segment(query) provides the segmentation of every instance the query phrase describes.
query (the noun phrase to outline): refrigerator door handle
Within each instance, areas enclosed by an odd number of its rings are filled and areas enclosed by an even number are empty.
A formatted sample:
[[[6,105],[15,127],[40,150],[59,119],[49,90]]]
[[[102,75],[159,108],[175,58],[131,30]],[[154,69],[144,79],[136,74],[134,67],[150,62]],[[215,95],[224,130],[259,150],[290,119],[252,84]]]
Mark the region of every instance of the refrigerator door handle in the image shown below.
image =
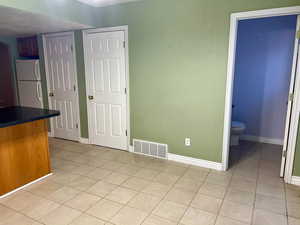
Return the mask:
[[[36,80],[40,80],[38,68],[38,61],[36,61],[34,65],[34,75]]]
[[[37,83],[37,96],[41,103],[42,101],[42,96],[40,90],[41,90],[40,87],[40,83]]]

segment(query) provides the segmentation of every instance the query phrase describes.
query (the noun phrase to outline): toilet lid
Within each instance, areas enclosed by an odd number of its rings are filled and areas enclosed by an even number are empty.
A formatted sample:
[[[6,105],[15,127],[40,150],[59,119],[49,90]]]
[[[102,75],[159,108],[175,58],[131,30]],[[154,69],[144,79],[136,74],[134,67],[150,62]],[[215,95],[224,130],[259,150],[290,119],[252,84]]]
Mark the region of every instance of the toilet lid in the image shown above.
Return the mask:
[[[241,122],[236,121],[232,121],[231,124],[232,127],[235,128],[240,128],[244,129],[245,128],[245,124]]]

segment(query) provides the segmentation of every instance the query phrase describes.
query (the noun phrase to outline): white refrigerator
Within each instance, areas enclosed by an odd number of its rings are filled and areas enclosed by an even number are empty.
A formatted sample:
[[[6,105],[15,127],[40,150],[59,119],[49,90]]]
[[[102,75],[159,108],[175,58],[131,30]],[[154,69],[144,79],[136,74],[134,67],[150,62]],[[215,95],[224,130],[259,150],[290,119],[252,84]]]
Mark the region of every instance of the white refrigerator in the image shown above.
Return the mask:
[[[40,60],[16,60],[16,68],[17,74],[18,88],[19,100],[20,106],[29,107],[39,108],[43,108],[43,104],[41,84],[39,61]]]

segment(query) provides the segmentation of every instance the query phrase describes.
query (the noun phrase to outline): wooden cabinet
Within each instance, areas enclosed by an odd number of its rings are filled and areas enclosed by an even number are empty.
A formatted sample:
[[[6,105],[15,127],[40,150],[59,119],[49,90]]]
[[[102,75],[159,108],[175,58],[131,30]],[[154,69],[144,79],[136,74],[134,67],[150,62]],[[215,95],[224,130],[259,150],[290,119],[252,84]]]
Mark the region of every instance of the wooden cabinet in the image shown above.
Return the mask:
[[[48,140],[47,120],[44,119],[8,127],[0,128],[0,196],[10,192],[22,186],[34,181],[51,173]]]
[[[34,58],[39,58],[38,47],[37,37],[36,36],[32,36],[32,37],[19,38],[17,39],[19,56],[21,57]]]

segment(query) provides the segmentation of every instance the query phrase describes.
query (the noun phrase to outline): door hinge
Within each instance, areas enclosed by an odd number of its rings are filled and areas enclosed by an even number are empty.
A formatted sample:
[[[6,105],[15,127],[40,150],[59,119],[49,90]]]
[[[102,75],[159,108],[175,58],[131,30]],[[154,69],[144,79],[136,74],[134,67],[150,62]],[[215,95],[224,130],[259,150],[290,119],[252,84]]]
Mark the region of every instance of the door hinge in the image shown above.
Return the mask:
[[[123,48],[126,48],[126,43],[127,42],[123,41]]]
[[[126,136],[128,136],[128,133],[126,129],[125,132]]]
[[[127,89],[126,87],[124,91],[125,93],[126,95],[127,93]]]
[[[297,39],[300,39],[300,30],[298,30],[297,33],[296,37],[297,35]]]
[[[283,157],[286,158],[287,156],[287,151],[283,151]]]
[[[75,126],[76,128],[77,130],[78,128],[78,124],[77,122]]]
[[[290,93],[289,96],[289,101],[291,101],[291,103],[294,99],[294,93]]]
[[[76,90],[76,85],[73,85],[73,88],[75,92]]]

